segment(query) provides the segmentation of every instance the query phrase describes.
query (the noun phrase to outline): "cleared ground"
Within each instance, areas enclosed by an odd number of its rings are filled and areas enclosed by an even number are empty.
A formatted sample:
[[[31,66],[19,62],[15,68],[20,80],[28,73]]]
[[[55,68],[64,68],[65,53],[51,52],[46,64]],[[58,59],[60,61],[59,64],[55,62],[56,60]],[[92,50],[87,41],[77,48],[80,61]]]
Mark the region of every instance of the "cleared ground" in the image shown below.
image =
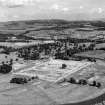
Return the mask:
[[[37,62],[34,64],[30,64],[32,65],[27,66],[27,68],[21,70],[21,71],[13,74],[18,75],[22,75],[35,76],[37,75],[40,79],[48,81],[56,82],[65,77],[71,74],[76,72],[77,71],[81,70],[83,68],[88,66],[92,64],[91,62],[87,62],[83,61],[84,62],[76,61],[69,61],[71,60],[67,61],[61,60],[56,60],[50,59],[49,61],[45,62]],[[64,69],[62,69],[62,64],[66,64],[68,66]]]

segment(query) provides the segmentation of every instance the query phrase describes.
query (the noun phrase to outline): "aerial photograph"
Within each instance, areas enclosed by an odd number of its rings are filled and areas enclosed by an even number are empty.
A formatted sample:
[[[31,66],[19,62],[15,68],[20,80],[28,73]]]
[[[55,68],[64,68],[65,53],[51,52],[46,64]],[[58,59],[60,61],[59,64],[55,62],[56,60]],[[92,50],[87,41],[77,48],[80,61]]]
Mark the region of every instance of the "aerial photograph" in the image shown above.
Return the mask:
[[[105,105],[105,0],[0,0],[0,105]]]

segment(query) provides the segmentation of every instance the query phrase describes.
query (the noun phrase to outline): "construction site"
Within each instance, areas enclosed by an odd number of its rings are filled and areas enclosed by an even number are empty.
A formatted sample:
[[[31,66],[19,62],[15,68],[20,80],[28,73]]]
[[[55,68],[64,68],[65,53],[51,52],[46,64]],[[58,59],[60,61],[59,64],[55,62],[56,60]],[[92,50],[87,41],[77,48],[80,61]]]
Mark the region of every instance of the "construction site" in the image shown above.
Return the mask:
[[[91,105],[95,104],[100,102],[95,102],[94,101],[94,99],[101,96],[105,91],[105,73],[104,68],[105,70],[105,64],[103,61],[97,60],[97,62],[91,62],[84,60],[80,61],[70,60],[63,60],[51,58],[47,59],[33,61],[31,60],[29,61],[25,61],[21,59],[20,58],[18,62],[14,62],[12,67],[12,72],[6,75],[1,74],[0,79],[0,104],[3,105],[23,105],[24,102],[24,105],[67,105],[89,105],[88,102],[89,100],[92,104]],[[104,102],[103,98],[99,101]]]

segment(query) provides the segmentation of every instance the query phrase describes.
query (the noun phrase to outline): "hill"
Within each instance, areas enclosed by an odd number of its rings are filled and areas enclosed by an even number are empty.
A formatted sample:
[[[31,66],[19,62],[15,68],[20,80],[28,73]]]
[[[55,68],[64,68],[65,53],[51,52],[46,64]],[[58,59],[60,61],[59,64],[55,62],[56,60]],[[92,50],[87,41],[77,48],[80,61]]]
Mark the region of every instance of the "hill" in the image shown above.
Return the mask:
[[[18,39],[25,40],[41,39],[45,39],[60,38],[68,37],[83,38],[87,38],[91,37],[92,34],[94,38],[97,32],[104,32],[105,28],[105,22],[103,21],[70,21],[54,19],[50,19],[52,20],[38,20],[22,21],[14,21],[4,22],[0,23],[0,37],[2,41],[8,40],[8,38],[11,39],[12,37],[16,37],[17,41]]]

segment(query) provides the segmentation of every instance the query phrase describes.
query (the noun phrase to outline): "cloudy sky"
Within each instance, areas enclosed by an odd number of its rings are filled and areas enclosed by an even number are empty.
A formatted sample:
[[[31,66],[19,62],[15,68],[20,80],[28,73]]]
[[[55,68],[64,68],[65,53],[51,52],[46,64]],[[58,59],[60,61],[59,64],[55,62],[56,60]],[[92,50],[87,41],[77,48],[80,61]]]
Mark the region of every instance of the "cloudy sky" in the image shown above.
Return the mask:
[[[39,19],[60,19],[75,20],[79,20],[94,19],[98,19],[105,18],[105,0],[0,0],[0,21],[7,21],[22,20]]]

